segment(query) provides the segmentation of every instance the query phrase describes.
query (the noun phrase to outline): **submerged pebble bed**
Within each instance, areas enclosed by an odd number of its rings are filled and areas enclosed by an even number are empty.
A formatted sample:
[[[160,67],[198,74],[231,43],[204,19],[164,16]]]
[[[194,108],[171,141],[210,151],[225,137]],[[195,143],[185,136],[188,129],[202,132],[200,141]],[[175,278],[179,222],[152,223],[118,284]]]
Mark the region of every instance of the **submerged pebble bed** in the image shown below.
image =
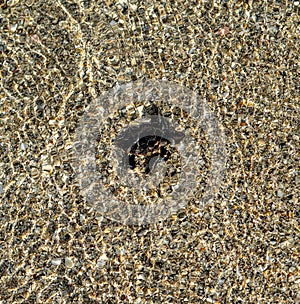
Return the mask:
[[[300,239],[299,190],[300,186],[299,93],[300,5],[298,1],[104,1],[28,1],[8,0],[0,3],[0,266],[0,303],[300,303]],[[224,127],[226,138],[226,168],[223,182],[213,203],[200,209],[197,200],[192,200],[170,217],[148,226],[128,226],[111,221],[89,206],[80,192],[72,164],[72,152],[76,127],[91,102],[117,84],[124,84],[144,78],[169,80],[193,90],[207,103]]]

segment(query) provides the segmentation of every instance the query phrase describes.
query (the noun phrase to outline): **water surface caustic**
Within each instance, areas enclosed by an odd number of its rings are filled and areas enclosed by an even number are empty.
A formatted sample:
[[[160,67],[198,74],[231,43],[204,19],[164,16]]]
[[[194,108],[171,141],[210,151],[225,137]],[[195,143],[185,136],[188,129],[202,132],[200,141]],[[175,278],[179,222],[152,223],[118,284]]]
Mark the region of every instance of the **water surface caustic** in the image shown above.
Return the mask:
[[[83,195],[89,203],[101,213],[111,219],[130,225],[153,223],[168,216],[184,206],[190,199],[197,199],[200,206],[209,203],[217,192],[220,183],[224,161],[224,137],[221,129],[215,117],[209,110],[208,106],[193,92],[177,84],[159,80],[145,80],[131,83],[116,87],[94,101],[83,116],[76,130],[75,143],[75,156],[74,164]]]

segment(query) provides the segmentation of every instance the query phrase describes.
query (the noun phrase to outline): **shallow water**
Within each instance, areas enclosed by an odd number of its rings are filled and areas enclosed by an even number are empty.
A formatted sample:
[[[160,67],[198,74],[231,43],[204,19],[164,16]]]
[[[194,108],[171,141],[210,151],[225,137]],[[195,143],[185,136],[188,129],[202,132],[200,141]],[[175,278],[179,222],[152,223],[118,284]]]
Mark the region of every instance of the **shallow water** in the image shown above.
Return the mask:
[[[0,103],[0,299],[3,303],[274,303],[300,303],[299,248],[299,98],[298,73],[299,43],[299,3],[294,1],[264,3],[252,1],[247,3],[228,1],[174,2],[80,1],[72,3],[65,1],[22,1],[13,0],[0,5],[1,22],[0,43],[1,78]],[[171,215],[145,226],[128,226],[108,219],[106,214],[90,206],[83,195],[73,162],[76,129],[89,106],[102,94],[118,86],[143,79],[162,79],[192,90],[206,103],[224,128],[226,140],[226,162],[223,180],[211,203],[203,206],[197,196],[188,201],[178,197],[182,207]],[[196,151],[209,159],[207,146],[195,143]],[[199,186],[205,186],[205,175]]]

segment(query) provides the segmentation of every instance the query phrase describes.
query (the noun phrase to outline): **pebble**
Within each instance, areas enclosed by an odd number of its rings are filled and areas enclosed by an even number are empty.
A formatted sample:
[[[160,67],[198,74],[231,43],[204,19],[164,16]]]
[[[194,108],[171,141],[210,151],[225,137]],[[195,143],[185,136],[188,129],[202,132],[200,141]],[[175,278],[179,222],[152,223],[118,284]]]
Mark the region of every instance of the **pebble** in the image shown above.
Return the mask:
[[[81,213],[79,218],[81,223],[83,223],[85,219],[85,215],[82,214]]]
[[[26,144],[25,143],[21,143],[20,146],[20,147],[22,150],[26,150]]]
[[[134,4],[130,4],[130,9],[135,12],[136,11],[137,11],[138,6]]]
[[[282,190],[278,190],[277,192],[277,196],[281,198],[284,196],[284,192]]]
[[[68,268],[72,268],[74,264],[71,258],[70,257],[66,257],[65,260],[65,266]]]
[[[11,7],[15,5],[20,1],[18,0],[9,0],[8,2],[7,0],[7,4],[10,8]]]
[[[263,141],[265,140],[259,139],[258,142],[257,142],[259,147],[260,147],[264,146],[265,142]]]
[[[42,170],[48,172],[52,172],[53,168],[51,165],[43,165],[42,168]]]
[[[59,258],[55,258],[57,259],[54,259],[51,261],[52,265],[57,266],[61,264],[61,259]]]
[[[49,121],[49,125],[53,126],[54,125],[58,122],[54,119],[50,119]]]
[[[15,32],[17,28],[17,24],[11,24],[10,26],[10,30],[13,32]]]
[[[97,262],[97,266],[100,267],[104,266],[106,262],[108,259],[107,255],[105,253],[101,255]]]

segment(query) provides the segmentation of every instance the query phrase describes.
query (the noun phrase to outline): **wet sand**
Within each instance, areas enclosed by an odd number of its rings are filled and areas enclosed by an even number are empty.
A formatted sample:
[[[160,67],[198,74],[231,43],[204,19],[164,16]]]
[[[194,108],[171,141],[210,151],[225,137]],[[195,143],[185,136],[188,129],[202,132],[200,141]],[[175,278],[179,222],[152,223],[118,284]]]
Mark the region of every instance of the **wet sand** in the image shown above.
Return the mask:
[[[299,76],[299,23],[300,5],[298,1],[247,2],[223,1],[192,2],[182,1],[146,1],[142,4],[135,1],[77,1],[72,4],[67,1],[26,1],[10,0],[0,5],[0,262],[0,303],[300,303],[300,260],[299,169],[300,165]],[[72,148],[76,127],[85,110],[94,98],[118,84],[144,79],[166,79],[193,90],[208,103],[225,129],[227,161],[224,181],[212,205],[200,208],[196,201],[189,201],[184,209],[160,222],[142,227],[131,227],[110,221],[90,207],[81,195],[72,165]]]

